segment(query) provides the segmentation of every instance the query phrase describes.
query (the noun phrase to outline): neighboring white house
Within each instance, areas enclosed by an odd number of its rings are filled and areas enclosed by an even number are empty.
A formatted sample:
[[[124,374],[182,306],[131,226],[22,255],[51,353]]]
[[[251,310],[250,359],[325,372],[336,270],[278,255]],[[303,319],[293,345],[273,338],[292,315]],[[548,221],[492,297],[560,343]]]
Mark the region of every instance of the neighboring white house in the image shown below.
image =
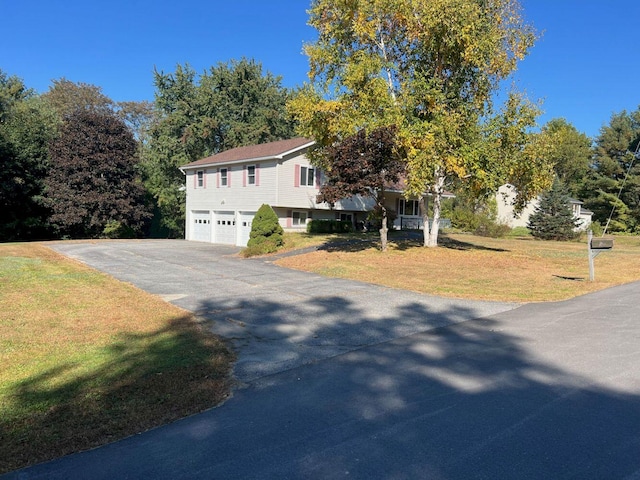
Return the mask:
[[[313,219],[332,219],[351,222],[355,225],[366,220],[368,213],[374,206],[373,199],[356,196],[332,205],[316,202],[323,176],[319,170],[311,165],[305,154],[314,142],[303,137],[287,140],[236,148],[179,167],[186,177],[186,219],[185,238],[190,240],[246,246],[249,236],[254,215],[262,204],[269,204],[278,216],[280,225],[286,230],[305,230],[307,222]],[[394,228],[421,228],[422,222],[417,200],[405,199],[400,189],[389,189],[385,197],[387,206],[397,212]]]
[[[534,212],[539,203],[539,198],[530,201],[520,213],[516,214],[514,210],[513,204],[516,194],[515,188],[511,185],[507,184],[500,187],[496,196],[497,204],[497,222],[508,225],[512,228],[517,227],[526,227],[530,217]],[[580,225],[578,226],[578,230],[586,230],[591,223],[593,212],[583,208],[583,202],[570,198],[570,204],[575,218],[580,221]]]

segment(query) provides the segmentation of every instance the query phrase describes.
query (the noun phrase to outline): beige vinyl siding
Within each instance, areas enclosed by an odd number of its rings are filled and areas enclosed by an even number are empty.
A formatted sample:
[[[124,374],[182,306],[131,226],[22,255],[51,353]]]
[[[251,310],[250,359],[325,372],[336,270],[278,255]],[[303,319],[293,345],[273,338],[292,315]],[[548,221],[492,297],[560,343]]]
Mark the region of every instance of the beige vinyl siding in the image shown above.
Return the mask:
[[[299,171],[296,166],[312,167],[308,159],[303,155],[298,155],[285,159],[279,166],[278,182],[277,187],[278,192],[277,205],[283,207],[314,209],[319,208],[326,209],[330,208],[325,204],[317,204],[315,200],[319,190],[316,186],[296,186],[296,178]]]
[[[245,173],[244,164],[237,164],[220,167],[206,167],[206,188],[195,188],[194,180],[197,170],[189,170],[186,174],[187,202],[186,206],[187,210],[237,210],[252,211],[264,203],[272,205],[276,202],[276,191],[273,187],[276,182],[276,167],[277,163],[275,160],[258,163],[250,163],[246,165],[256,165],[258,171],[257,175],[258,185],[243,185],[243,177]],[[227,168],[228,186],[221,186],[218,175],[220,168]]]

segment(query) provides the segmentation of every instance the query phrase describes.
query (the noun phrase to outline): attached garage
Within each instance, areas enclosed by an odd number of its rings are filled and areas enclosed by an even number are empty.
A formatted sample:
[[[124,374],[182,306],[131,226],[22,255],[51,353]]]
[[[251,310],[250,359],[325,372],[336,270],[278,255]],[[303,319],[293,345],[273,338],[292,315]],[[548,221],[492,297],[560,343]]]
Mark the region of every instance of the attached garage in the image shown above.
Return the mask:
[[[239,212],[238,238],[238,246],[246,246],[249,239],[252,225],[252,222],[256,212]]]
[[[191,239],[195,241],[211,242],[211,216],[209,211],[193,211],[191,215]]]
[[[214,214],[214,223],[213,227],[214,235],[213,243],[230,244],[235,245],[237,236],[236,231],[236,225],[235,212],[225,211],[216,211]]]

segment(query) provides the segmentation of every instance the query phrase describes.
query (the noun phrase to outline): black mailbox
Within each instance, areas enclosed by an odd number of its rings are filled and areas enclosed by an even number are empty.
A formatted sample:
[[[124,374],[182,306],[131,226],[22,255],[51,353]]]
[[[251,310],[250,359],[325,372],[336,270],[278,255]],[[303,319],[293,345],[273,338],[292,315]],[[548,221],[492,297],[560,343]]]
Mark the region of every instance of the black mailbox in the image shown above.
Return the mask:
[[[605,250],[612,249],[613,247],[613,240],[611,239],[605,239],[599,238],[597,239],[592,239],[591,242],[591,249],[601,250]]]

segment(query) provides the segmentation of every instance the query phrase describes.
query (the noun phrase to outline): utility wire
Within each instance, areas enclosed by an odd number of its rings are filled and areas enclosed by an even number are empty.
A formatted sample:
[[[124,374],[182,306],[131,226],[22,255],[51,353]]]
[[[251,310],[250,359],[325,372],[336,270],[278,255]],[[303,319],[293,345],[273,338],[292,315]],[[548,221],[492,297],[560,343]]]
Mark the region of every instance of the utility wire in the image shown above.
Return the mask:
[[[617,195],[617,200],[619,200],[623,189],[629,175],[634,162],[636,159],[640,159],[640,141],[636,148],[625,176],[621,185],[619,191]],[[605,235],[611,220],[616,207],[615,203],[612,208],[611,212],[604,229],[602,236]]]

